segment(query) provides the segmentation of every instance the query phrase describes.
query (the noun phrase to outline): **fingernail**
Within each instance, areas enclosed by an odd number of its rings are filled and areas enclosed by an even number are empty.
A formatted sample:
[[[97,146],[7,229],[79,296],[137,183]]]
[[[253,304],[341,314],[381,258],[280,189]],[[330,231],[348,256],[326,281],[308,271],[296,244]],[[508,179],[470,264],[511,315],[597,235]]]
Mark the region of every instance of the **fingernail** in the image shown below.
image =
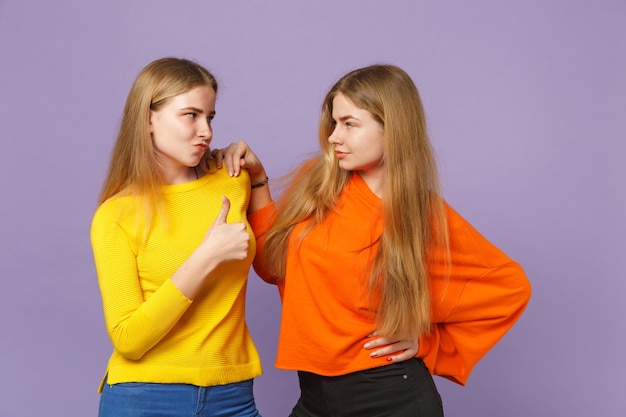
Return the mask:
[[[392,362],[393,360],[393,358],[392,357],[388,357],[385,359],[389,362]]]
[[[370,343],[366,343],[365,345],[364,343],[364,348],[367,349],[371,348],[370,347]]]
[[[378,354],[374,352],[370,354],[370,357],[374,358],[378,357]]]

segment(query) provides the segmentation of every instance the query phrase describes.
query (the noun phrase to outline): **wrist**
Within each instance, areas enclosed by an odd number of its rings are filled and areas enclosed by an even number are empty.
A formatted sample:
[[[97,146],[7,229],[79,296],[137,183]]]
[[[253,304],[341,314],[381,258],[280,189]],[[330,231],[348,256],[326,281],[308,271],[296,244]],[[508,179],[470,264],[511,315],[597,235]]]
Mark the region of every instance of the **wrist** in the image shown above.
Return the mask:
[[[253,189],[261,187],[266,185],[269,181],[269,177],[266,175],[262,176],[264,177],[258,177],[254,179],[251,178],[251,188]]]

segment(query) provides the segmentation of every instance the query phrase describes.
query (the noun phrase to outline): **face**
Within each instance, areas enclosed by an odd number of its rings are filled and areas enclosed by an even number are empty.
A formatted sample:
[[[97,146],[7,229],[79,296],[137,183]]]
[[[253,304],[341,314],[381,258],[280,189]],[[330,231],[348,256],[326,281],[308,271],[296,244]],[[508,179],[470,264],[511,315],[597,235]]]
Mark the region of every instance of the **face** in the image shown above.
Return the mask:
[[[152,110],[150,114],[150,131],[161,169],[165,177],[175,182],[177,177],[184,178],[188,176],[189,168],[197,165],[208,148],[212,138],[211,121],[215,114],[216,94],[210,86],[198,86],[185,93],[172,97],[157,110]]]
[[[383,172],[384,140],[384,131],[382,126],[368,111],[358,108],[342,94],[338,94],[333,100],[332,118],[335,124],[334,129],[328,141],[333,145],[341,169],[353,171],[358,171],[363,178],[371,177],[382,179]]]

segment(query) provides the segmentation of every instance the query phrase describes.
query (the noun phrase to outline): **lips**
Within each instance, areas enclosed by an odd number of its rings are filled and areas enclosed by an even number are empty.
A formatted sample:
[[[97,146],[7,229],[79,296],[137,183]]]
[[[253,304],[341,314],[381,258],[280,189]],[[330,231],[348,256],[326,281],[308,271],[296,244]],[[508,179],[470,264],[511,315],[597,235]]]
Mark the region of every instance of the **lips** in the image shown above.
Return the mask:
[[[198,148],[200,151],[204,152],[208,149],[208,145],[205,143],[201,143],[193,145]]]

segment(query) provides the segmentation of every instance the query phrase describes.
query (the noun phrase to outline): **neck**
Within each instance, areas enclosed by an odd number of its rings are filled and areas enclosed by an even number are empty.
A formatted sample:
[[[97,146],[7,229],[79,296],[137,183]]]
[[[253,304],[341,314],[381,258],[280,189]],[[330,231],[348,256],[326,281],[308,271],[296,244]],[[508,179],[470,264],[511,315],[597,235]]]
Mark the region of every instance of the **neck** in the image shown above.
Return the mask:
[[[359,171],[357,172],[366,184],[371,191],[377,196],[382,199],[384,192],[384,175],[371,175],[363,171]]]
[[[195,167],[186,167],[183,169],[178,170],[175,172],[164,172],[163,174],[164,184],[169,185],[182,184],[197,180],[199,177],[199,168]]]

